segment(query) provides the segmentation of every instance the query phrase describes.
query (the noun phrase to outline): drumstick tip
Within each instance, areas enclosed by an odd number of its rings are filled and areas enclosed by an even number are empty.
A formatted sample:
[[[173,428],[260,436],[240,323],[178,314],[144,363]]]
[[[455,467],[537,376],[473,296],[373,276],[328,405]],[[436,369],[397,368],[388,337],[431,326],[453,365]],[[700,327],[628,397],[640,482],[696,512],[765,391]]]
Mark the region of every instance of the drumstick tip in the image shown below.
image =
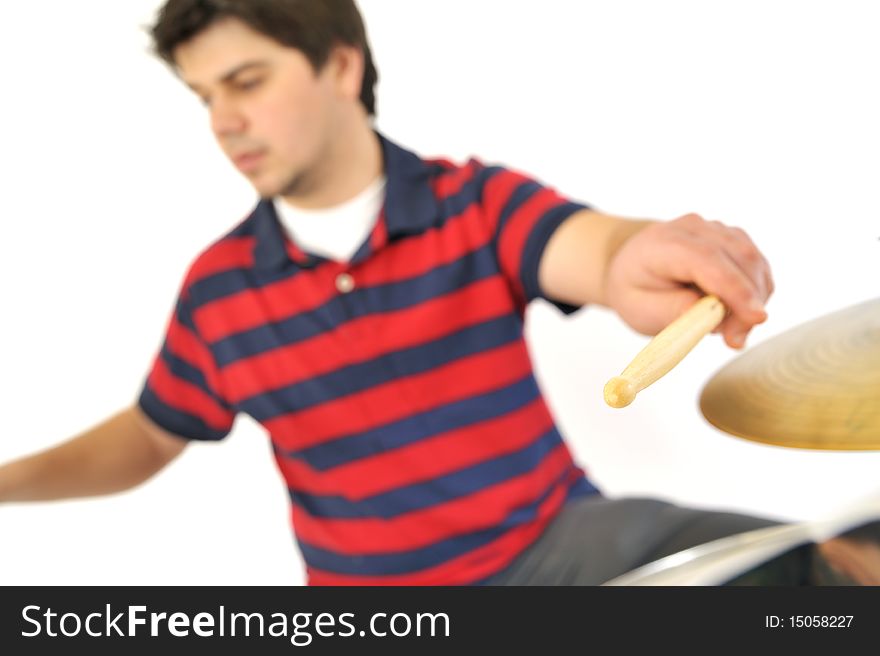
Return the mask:
[[[636,390],[632,383],[628,379],[617,376],[608,381],[604,389],[604,398],[606,403],[610,406],[616,408],[622,408],[627,406],[632,403],[636,395]]]

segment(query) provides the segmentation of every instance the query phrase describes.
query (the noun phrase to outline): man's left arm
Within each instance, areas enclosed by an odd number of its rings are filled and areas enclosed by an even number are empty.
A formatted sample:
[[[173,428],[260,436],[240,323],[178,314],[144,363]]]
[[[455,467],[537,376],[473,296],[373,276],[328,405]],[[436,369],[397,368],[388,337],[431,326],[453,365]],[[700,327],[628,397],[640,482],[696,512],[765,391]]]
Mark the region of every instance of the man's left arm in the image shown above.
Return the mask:
[[[772,275],[766,259],[744,231],[691,214],[666,222],[627,219],[585,209],[574,213],[553,232],[541,256],[537,280],[546,297],[577,306],[590,303],[603,305],[616,311],[629,326],[644,334],[656,334],[705,294],[716,294],[727,306],[730,312],[718,329],[731,347],[741,348],[749,331],[767,318],[764,305],[773,291]]]

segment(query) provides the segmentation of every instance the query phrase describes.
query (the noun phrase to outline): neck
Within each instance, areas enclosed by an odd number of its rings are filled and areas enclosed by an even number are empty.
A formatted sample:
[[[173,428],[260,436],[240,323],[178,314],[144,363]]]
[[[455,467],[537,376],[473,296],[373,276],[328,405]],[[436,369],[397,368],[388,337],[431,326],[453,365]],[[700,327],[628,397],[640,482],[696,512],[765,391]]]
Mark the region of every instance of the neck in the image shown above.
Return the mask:
[[[380,141],[367,120],[350,122],[347,127],[339,126],[327,143],[322,161],[314,171],[309,190],[304,193],[282,194],[282,198],[291,205],[305,209],[318,209],[336,206],[354,197],[366,188],[381,175],[383,168],[383,161]]]

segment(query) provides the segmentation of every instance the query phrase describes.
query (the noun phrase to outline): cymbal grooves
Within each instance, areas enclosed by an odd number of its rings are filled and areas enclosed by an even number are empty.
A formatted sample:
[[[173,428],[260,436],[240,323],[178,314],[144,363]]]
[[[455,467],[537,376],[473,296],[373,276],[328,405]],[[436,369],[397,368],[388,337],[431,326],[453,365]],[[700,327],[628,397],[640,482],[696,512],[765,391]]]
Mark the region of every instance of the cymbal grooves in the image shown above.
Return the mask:
[[[880,298],[833,313],[788,331],[748,351],[720,370],[708,383],[701,394],[700,407],[708,421],[723,431],[754,441],[793,448],[863,450],[880,449]]]

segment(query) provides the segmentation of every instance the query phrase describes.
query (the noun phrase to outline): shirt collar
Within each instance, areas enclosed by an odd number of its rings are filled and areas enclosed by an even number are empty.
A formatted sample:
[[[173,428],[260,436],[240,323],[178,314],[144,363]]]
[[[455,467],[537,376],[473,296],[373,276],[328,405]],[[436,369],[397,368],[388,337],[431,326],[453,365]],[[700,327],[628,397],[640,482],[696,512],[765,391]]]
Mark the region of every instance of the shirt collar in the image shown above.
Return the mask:
[[[417,155],[392,142],[377,132],[382,148],[384,170],[387,180],[382,215],[389,240],[396,236],[422,233],[433,224],[439,211],[436,199],[430,185],[431,168]],[[253,251],[256,267],[263,269],[277,270],[293,259],[303,266],[310,264],[308,255],[302,252],[285,236],[271,200],[261,199],[252,214],[256,243]]]
[[[387,183],[384,211],[389,238],[404,234],[417,234],[426,230],[434,223],[439,211],[436,199],[430,185],[431,168],[417,155],[395,144],[379,134],[382,146]]]

